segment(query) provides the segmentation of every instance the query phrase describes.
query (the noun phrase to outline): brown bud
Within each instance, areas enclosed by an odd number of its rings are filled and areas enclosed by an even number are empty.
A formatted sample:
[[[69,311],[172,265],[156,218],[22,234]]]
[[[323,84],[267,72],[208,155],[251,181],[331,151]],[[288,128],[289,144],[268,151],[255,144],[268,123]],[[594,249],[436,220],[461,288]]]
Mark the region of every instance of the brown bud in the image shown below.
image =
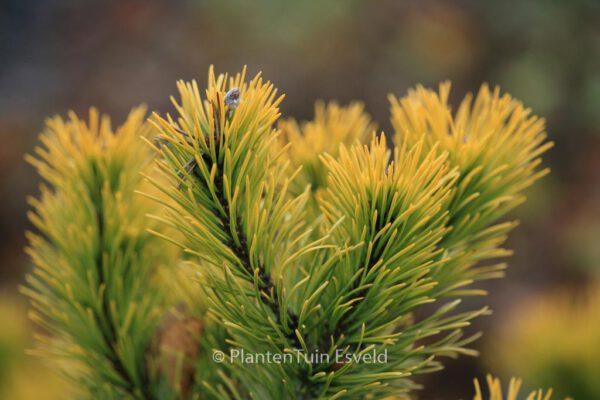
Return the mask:
[[[158,372],[166,377],[171,385],[185,394],[188,390],[193,379],[195,370],[195,362],[197,358],[199,349],[199,342],[202,332],[202,324],[200,320],[196,318],[190,318],[182,320],[174,319],[166,321],[164,326],[158,334],[158,356],[160,362]]]

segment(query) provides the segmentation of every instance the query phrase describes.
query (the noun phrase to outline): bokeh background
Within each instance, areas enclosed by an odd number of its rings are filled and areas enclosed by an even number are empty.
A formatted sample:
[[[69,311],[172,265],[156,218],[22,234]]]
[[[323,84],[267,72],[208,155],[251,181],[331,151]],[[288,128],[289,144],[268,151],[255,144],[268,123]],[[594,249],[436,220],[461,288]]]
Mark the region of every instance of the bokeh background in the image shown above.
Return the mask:
[[[548,135],[557,145],[544,158],[554,172],[529,193],[530,201],[514,215],[522,220],[507,246],[515,250],[506,279],[487,283],[491,297],[471,300],[470,304],[491,304],[496,314],[479,320],[473,330],[483,330],[486,335],[475,344],[483,356],[449,361],[446,370],[423,378],[422,399],[470,398],[473,392],[471,380],[490,371],[506,379],[513,373],[525,377],[527,387],[552,385],[560,394],[569,394],[578,399],[600,399],[600,295],[600,164],[600,1],[483,1],[313,0],[292,1],[260,0],[191,0],[185,1],[103,0],[40,1],[32,0],[1,0],[0,13],[0,399],[65,398],[65,386],[38,360],[23,354],[34,330],[26,320],[26,305],[16,289],[31,266],[24,254],[27,206],[24,197],[36,193],[39,181],[32,168],[23,162],[23,154],[31,151],[47,116],[72,110],[84,114],[92,104],[120,121],[131,107],[143,102],[152,109],[170,111],[169,95],[175,93],[175,80],[197,78],[204,83],[210,63],[220,71],[236,72],[246,63],[251,74],[260,70],[287,95],[282,107],[283,115],[310,119],[315,99],[363,100],[382,130],[390,132],[387,93],[401,95],[417,83],[436,86],[441,80],[452,79],[454,104],[468,91],[476,91],[482,82],[498,85],[547,118]]]

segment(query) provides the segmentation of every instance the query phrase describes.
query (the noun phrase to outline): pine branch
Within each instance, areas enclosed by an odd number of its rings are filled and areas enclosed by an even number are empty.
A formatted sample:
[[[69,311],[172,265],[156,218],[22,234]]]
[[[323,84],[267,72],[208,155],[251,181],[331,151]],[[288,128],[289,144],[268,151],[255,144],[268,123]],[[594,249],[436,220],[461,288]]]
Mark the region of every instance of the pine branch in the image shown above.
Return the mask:
[[[111,321],[106,321],[107,317],[111,315],[110,304],[110,300],[107,296],[103,296],[101,309],[94,312],[94,317],[98,326],[104,325],[104,329],[100,331],[105,348],[113,348],[117,341],[117,331],[118,327]],[[108,360],[118,375],[122,377],[125,382],[124,389],[131,397],[136,397],[135,386],[134,380],[128,372],[119,356],[114,352],[109,352],[107,355]],[[97,231],[98,249],[102,249],[106,248],[106,242],[111,238],[107,238],[104,226],[104,221],[105,217],[102,212],[104,208],[101,194],[93,196],[98,202],[92,205],[94,206]],[[96,257],[95,266],[98,277],[98,287],[101,288],[107,287],[110,283],[104,273],[103,254],[99,251]],[[141,384],[141,391],[144,398],[151,399],[153,398],[149,390],[148,374],[144,371]],[[103,182],[103,178],[101,174],[98,170],[99,167],[93,162],[90,163],[93,182]]]
[[[484,84],[473,102],[471,94],[467,95],[454,115],[448,103],[450,83],[440,84],[439,93],[419,86],[399,101],[390,95],[392,107],[392,123],[396,131],[395,141],[397,145],[414,143],[423,140],[428,148],[437,147],[438,151],[449,151],[449,164],[459,169],[460,175],[449,209],[450,217],[448,225],[453,227],[444,237],[442,245],[447,251],[446,256],[453,259],[435,277],[441,281],[455,281],[462,277],[462,283],[453,286],[443,285],[438,286],[439,295],[456,296],[481,293],[464,288],[474,281],[502,276],[503,264],[472,268],[476,263],[493,258],[504,257],[512,253],[500,247],[506,239],[508,233],[516,226],[516,222],[497,222],[524,201],[523,190],[548,173],[548,169],[538,169],[541,162],[540,155],[552,147],[553,143],[545,141],[544,120],[532,115],[530,110],[506,94],[502,95],[497,87],[492,91]]]
[[[158,164],[159,172],[173,181],[171,187],[156,185],[175,201],[164,221],[184,233],[188,243],[178,243],[189,253],[199,257],[202,271],[208,283],[208,299],[211,304],[210,316],[228,329],[231,344],[250,350],[295,348],[301,343],[295,331],[301,322],[297,307],[284,288],[283,281],[296,275],[296,271],[288,272],[299,256],[311,250],[306,243],[309,232],[304,228],[303,214],[308,192],[296,197],[288,197],[289,180],[285,167],[272,154],[273,143],[278,139],[272,125],[278,116],[276,95],[272,85],[257,77],[249,83],[244,83],[244,72],[228,81],[226,77],[215,78],[211,71],[205,101],[201,100],[197,85],[180,83],[181,104],[174,102],[180,116],[176,123],[169,115],[164,119],[154,114],[152,121],[160,134],[162,161]],[[225,103],[226,92],[239,89],[239,101],[235,108]],[[268,389],[264,389],[271,379],[255,383],[265,390],[278,390],[281,380]],[[184,168],[191,158],[195,160],[194,168],[189,170]],[[262,332],[248,331],[245,326],[255,327]]]
[[[292,119],[280,121],[278,125],[282,132],[277,149],[284,149],[286,158],[292,163],[292,171],[299,167],[303,168],[290,185],[290,191],[292,195],[299,195],[310,185],[311,191],[315,193],[327,186],[327,171],[320,158],[322,154],[328,154],[334,157],[338,157],[340,145],[350,146],[356,143],[365,143],[376,130],[376,125],[365,112],[363,103],[354,102],[346,106],[341,106],[334,102],[325,103],[320,101],[315,104],[314,120],[299,123]]]
[[[445,319],[440,315],[430,320],[403,327],[402,336],[394,330],[398,322],[409,317],[412,311],[433,300],[424,294],[437,283],[430,278],[436,257],[441,251],[437,246],[446,230],[447,213],[444,206],[449,201],[451,190],[458,175],[444,166],[446,156],[436,156],[433,151],[423,155],[421,146],[398,149],[393,163],[383,138],[364,148],[354,147],[348,151],[342,145],[339,161],[327,155],[323,159],[330,173],[327,189],[320,201],[327,220],[331,224],[344,218],[334,236],[339,243],[347,242],[359,248],[335,267],[334,286],[319,299],[328,318],[328,323],[318,343],[322,347],[326,342],[335,343],[334,347],[323,351],[344,349],[344,353],[360,353],[366,350],[388,351],[392,359],[384,366],[362,366],[352,362],[327,368],[333,375],[322,382],[316,392],[332,395],[347,393],[378,393],[379,396],[412,388],[406,374],[433,367],[434,363],[425,354],[440,354],[453,345],[460,352],[460,336],[454,333],[425,349],[412,348],[416,340],[443,331],[453,331],[457,328],[456,321]],[[464,314],[457,321],[463,323],[475,316]],[[384,384],[377,389],[373,385],[389,381],[395,385]]]
[[[139,140],[139,135],[148,135],[148,129],[143,123],[144,109],[132,111],[126,122],[113,134],[107,117],[100,117],[97,111],[91,109],[89,123],[82,122],[72,113],[68,122],[56,117],[48,122],[47,129],[40,137],[44,147],[36,149],[38,158],[27,158],[52,187],[42,187],[41,200],[30,199],[35,212],[30,214],[30,219],[42,235],[28,233],[30,244],[28,251],[36,266],[32,274],[27,277],[28,287],[22,289],[32,300],[34,320],[56,337],[41,339],[39,354],[56,354],[75,363],[65,372],[86,385],[90,395],[110,397],[155,398],[150,373],[146,367],[146,351],[159,316],[156,309],[158,298],[146,295],[153,267],[160,259],[160,246],[145,232],[144,213],[150,210],[149,203],[134,197],[134,191],[140,187],[139,171],[150,163],[150,153]]]

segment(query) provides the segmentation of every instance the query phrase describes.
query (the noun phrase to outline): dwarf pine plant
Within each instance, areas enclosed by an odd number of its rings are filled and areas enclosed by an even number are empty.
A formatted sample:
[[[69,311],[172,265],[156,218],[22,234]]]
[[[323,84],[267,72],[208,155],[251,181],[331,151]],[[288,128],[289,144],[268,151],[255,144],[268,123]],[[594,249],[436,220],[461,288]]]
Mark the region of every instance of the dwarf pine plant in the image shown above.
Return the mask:
[[[40,233],[28,235],[35,268],[24,290],[32,300],[34,318],[49,333],[36,350],[63,362],[63,369],[92,398],[351,399],[403,396],[417,388],[414,376],[439,370],[445,357],[477,354],[468,346],[479,335],[465,335],[462,329],[489,309],[472,309],[459,303],[467,296],[484,294],[476,282],[501,276],[504,265],[497,260],[511,253],[501,247],[515,222],[505,220],[507,214],[524,200],[523,191],[548,171],[540,167],[540,155],[549,148],[543,122],[510,96],[483,87],[473,101],[469,95],[454,113],[448,104],[449,84],[441,84],[439,93],[419,87],[403,99],[391,98],[392,121],[395,131],[391,141],[374,131],[374,124],[359,103],[346,106],[318,103],[314,121],[299,124],[291,120],[277,123],[282,95],[259,75],[248,81],[244,71],[232,77],[216,75],[210,69],[207,89],[201,91],[196,82],[178,82],[179,98],[172,99],[177,115],[153,113],[146,123],[141,109],[133,112],[124,125],[112,132],[109,122],[93,110],[87,123],[71,115],[68,121],[51,119],[34,157],[28,157],[47,183],[29,216]]]

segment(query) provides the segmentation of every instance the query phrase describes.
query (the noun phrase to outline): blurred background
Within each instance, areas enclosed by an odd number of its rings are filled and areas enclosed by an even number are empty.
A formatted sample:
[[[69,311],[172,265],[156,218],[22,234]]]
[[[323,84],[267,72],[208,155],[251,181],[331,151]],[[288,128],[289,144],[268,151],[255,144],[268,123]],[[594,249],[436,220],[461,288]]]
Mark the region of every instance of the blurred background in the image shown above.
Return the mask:
[[[547,129],[556,146],[544,158],[553,173],[529,192],[530,201],[514,215],[522,220],[507,246],[515,250],[506,279],[487,283],[491,297],[471,300],[470,304],[491,304],[496,314],[479,320],[473,330],[483,330],[486,335],[475,344],[483,356],[449,361],[445,370],[422,379],[421,399],[452,399],[472,397],[472,379],[492,372],[507,380],[513,373],[526,379],[526,387],[551,386],[560,394],[582,399],[600,399],[600,161],[600,1],[482,1],[310,0],[287,2],[272,0],[200,0],[174,1],[122,0],[77,0],[65,1],[0,0],[0,237],[0,399],[65,398],[65,387],[40,361],[24,354],[33,329],[26,319],[26,305],[16,290],[31,265],[23,250],[27,225],[25,195],[36,194],[39,181],[32,168],[23,162],[23,154],[32,151],[47,116],[72,110],[84,114],[92,104],[121,121],[131,107],[144,102],[152,109],[168,112],[176,80],[197,78],[204,84],[210,63],[220,72],[236,72],[246,63],[251,74],[260,70],[287,95],[282,107],[284,116],[311,119],[315,99],[362,100],[383,131],[391,132],[386,94],[401,95],[418,83],[433,86],[446,79],[453,80],[453,104],[485,82],[497,84],[547,119]]]

